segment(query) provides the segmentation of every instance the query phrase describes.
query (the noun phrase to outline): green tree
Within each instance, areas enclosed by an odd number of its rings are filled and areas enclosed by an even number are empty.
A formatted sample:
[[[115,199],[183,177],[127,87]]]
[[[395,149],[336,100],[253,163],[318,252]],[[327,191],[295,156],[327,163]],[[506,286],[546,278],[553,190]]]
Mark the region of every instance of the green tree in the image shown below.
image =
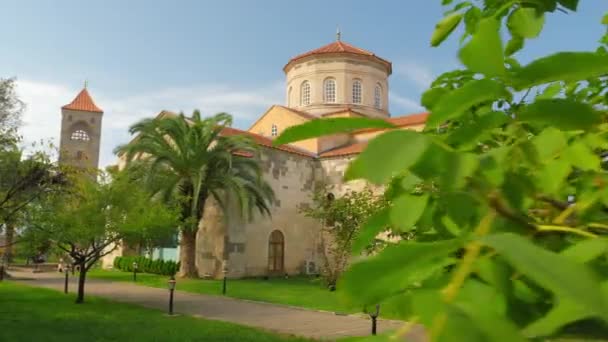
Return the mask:
[[[242,135],[223,135],[222,131],[231,125],[232,119],[228,114],[218,114],[210,118],[202,119],[199,111],[195,111],[191,117],[181,115],[159,119],[146,119],[132,126],[130,132],[137,135],[133,142],[116,148],[117,154],[125,154],[127,160],[131,161],[141,156],[149,168],[147,185],[152,192],[166,199],[179,202],[181,208],[180,241],[180,277],[198,277],[195,260],[196,237],[207,199],[214,198],[221,207],[225,209],[227,198],[236,201],[244,217],[251,217],[256,208],[261,214],[270,214],[270,206],[274,198],[273,191],[263,179],[259,162],[257,147],[253,141]]]
[[[27,216],[24,238],[31,241],[51,241],[55,247],[68,254],[79,271],[78,292],[76,303],[84,303],[84,292],[87,271],[104,256],[112,252],[120,242],[138,241],[146,237],[162,235],[170,232],[177,222],[178,212],[158,201],[151,201],[148,193],[126,171],[102,178],[99,183],[87,174],[76,174],[71,181],[72,186],[66,191],[49,196],[43,201],[31,207]]]
[[[367,188],[362,191],[350,191],[337,198],[325,188],[314,193],[313,202],[313,207],[303,209],[304,214],[317,220],[322,224],[323,230],[321,235],[323,264],[321,268],[321,274],[330,289],[334,291],[337,280],[348,264],[353,244],[364,239],[358,236],[361,226],[375,213],[386,207],[386,203],[382,197],[374,194],[371,189]],[[375,240],[370,243],[367,239],[365,248],[368,252],[375,250],[379,246],[383,244],[383,240]],[[365,249],[355,245],[357,251]],[[390,228],[386,226],[382,231],[386,231]]]
[[[587,339],[593,333],[606,336],[608,319],[608,238],[608,174],[603,167],[602,157],[608,149],[608,126],[606,120],[608,73],[607,34],[602,37],[598,50],[586,52],[562,52],[543,57],[522,66],[515,57],[527,41],[540,36],[546,15],[556,11],[571,13],[577,10],[578,0],[507,1],[503,0],[456,3],[437,26],[432,36],[432,45],[440,45],[461,24],[465,28],[458,56],[465,69],[443,74],[423,96],[421,103],[431,111],[424,133],[394,129],[373,139],[346,171],[345,180],[362,179],[378,185],[397,184],[388,195],[391,205],[387,213],[374,215],[360,234],[391,224],[406,232],[416,228],[416,240],[402,242],[352,265],[341,279],[341,286],[353,302],[368,305],[393,301],[402,305],[405,319],[414,319],[426,326],[432,341],[520,341],[530,338],[560,337],[573,334]],[[336,122],[307,124],[287,130],[274,142],[278,144],[347,130],[349,119],[341,119],[338,126]],[[510,37],[509,43],[503,43],[503,24]],[[409,329],[407,324],[395,334],[402,335]],[[443,5],[452,5],[452,0],[443,0]],[[362,127],[360,118],[352,127]],[[378,125],[378,121],[369,120],[369,126]],[[601,22],[608,26],[608,15]]]
[[[17,138],[17,130],[21,123],[21,116],[25,107],[23,102],[19,98],[16,93],[15,88],[15,78],[0,78],[0,150],[3,150],[7,145],[10,146],[16,142]]]
[[[23,150],[14,143],[5,145],[4,149],[0,149],[0,231],[5,235],[4,243],[0,248],[4,249],[2,263],[7,264],[11,262],[13,245],[20,241],[17,235],[16,228],[22,220],[24,214],[28,207],[52,193],[61,190],[65,183],[64,172],[51,162],[45,153],[39,152],[24,155]]]

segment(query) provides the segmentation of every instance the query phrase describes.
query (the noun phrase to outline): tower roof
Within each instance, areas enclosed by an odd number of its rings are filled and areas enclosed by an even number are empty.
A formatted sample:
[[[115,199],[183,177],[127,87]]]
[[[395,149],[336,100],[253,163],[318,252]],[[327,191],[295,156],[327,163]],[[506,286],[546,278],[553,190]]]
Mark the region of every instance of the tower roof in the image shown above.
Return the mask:
[[[62,107],[62,109],[72,110],[77,111],[82,111],[103,113],[103,110],[96,105],[90,95],[86,87],[80,91],[80,92],[74,99],[72,102]]]
[[[297,61],[307,57],[316,55],[333,54],[339,54],[356,55],[363,56],[374,59],[380,63],[385,65],[390,73],[392,70],[391,62],[375,55],[375,54],[371,52],[354,46],[339,39],[331,43],[316,49],[303,53],[292,58],[289,62],[285,67],[284,70],[286,70],[288,66]]]

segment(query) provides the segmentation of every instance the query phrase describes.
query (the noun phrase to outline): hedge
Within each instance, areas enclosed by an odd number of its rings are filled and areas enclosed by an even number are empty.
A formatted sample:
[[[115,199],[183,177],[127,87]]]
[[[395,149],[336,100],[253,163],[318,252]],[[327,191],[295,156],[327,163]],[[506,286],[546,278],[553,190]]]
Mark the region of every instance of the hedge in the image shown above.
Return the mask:
[[[115,258],[113,264],[114,268],[127,272],[133,272],[133,264],[135,261],[138,265],[138,272],[165,275],[174,275],[179,269],[181,263],[168,260],[154,260],[141,256],[123,256]]]

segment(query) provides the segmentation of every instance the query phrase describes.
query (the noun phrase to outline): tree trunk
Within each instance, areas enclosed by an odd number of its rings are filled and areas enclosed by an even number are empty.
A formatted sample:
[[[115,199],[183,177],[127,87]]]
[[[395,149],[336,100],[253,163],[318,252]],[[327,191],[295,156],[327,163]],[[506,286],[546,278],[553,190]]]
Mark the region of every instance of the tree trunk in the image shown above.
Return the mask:
[[[76,303],[79,304],[84,303],[84,292],[87,269],[86,266],[84,262],[80,262],[82,263],[79,263],[80,271],[79,269],[78,289]]]
[[[196,239],[197,231],[182,231],[181,235],[180,244],[180,267],[179,276],[185,278],[198,278],[198,273],[195,262],[196,256]]]
[[[4,264],[7,266],[12,262],[14,233],[15,226],[11,223],[7,223],[5,226],[5,246],[6,246],[4,250]]]

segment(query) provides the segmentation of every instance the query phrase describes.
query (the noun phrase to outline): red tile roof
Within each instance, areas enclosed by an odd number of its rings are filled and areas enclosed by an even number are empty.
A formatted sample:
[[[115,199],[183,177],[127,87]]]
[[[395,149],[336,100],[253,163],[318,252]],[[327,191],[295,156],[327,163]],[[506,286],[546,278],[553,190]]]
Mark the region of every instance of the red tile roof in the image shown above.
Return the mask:
[[[427,120],[430,113],[427,112],[423,113],[413,114],[402,116],[388,118],[385,120],[393,124],[397,127],[403,127],[419,125],[424,124]],[[383,130],[385,129],[373,128],[363,129],[354,132],[354,134],[359,134]]]
[[[347,54],[365,56],[370,57],[375,59],[386,66],[390,73],[392,71],[392,67],[391,62],[377,56],[371,52],[354,46],[345,42],[338,40],[326,45],[321,47],[293,57],[285,67],[284,70],[292,63],[303,58],[315,55],[330,54]]]
[[[402,116],[389,118],[388,121],[395,125],[399,127],[406,126],[423,124],[426,123],[428,116],[431,114],[427,112],[422,112],[424,113],[413,114]]]
[[[342,157],[361,153],[366,148],[368,141],[359,142],[325,151],[319,154],[319,158],[334,157]],[[385,119],[388,121],[398,127],[404,127],[422,124],[426,122],[429,113],[419,113],[415,114]],[[377,129],[373,128],[371,129],[365,129],[354,132],[356,134],[383,130],[385,129]]]
[[[358,154],[362,152],[365,148],[367,146],[367,142],[359,142],[353,144],[336,148],[320,153],[319,156],[320,158],[331,157],[341,157],[345,156]]]
[[[225,127],[222,131],[221,135],[225,136],[240,135],[245,135],[250,137],[259,145],[269,148],[275,149],[308,157],[315,157],[315,154],[306,151],[289,145],[284,145],[274,146],[272,140],[261,135],[246,131],[229,127]]]
[[[87,89],[85,87],[75,98],[72,102],[62,107],[62,109],[72,110],[77,111],[82,111],[103,113],[103,110],[96,105],[92,99]]]

